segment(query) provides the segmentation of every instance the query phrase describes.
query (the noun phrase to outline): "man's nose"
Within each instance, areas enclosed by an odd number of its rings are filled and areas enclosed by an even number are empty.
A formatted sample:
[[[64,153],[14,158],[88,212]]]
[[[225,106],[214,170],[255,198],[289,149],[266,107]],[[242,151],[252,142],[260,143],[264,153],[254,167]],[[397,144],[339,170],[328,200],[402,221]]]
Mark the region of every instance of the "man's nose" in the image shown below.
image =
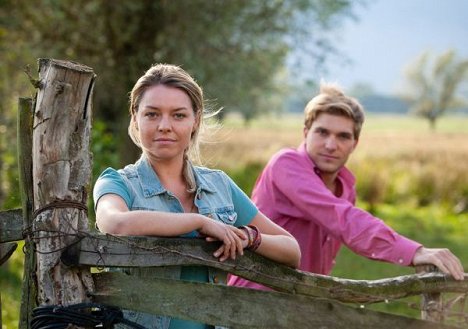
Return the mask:
[[[337,147],[337,143],[335,137],[331,136],[325,141],[325,145],[326,149],[331,150],[335,150]]]

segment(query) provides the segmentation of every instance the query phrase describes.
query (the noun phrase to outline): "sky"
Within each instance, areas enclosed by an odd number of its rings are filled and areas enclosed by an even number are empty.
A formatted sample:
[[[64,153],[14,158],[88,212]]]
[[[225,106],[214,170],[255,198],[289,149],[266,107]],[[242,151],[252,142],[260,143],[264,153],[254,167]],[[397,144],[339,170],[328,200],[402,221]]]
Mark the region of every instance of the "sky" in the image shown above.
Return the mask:
[[[370,84],[377,93],[390,95],[398,93],[404,85],[404,68],[426,50],[438,55],[452,48],[456,50],[458,56],[468,58],[468,0],[369,0],[368,5],[356,7],[355,13],[358,18],[357,22],[348,20],[338,29],[334,42],[339,51],[347,55],[351,63],[346,65],[341,61],[328,62],[328,72],[321,77],[325,80],[339,83],[346,91],[357,83],[363,83]]]

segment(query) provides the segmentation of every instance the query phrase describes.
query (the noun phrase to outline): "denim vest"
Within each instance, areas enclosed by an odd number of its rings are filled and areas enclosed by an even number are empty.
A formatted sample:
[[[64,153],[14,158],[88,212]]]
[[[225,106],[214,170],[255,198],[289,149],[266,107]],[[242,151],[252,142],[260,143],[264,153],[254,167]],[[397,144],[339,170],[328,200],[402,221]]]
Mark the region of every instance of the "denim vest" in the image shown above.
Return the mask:
[[[182,205],[174,195],[163,187],[158,177],[145,156],[142,156],[135,164],[129,165],[118,171],[125,181],[132,200],[130,210],[153,210],[180,213],[184,212]],[[230,187],[230,183],[226,175],[222,171],[192,166],[197,186],[194,202],[199,213],[233,226],[238,216],[234,209]],[[169,266],[165,267],[137,268],[127,268],[118,270],[131,275],[148,278],[155,277],[179,279],[181,274],[181,266]],[[153,315],[146,313],[124,310],[125,318],[138,323],[149,329],[167,329],[170,324],[170,317]],[[209,283],[226,284],[227,272],[208,267]]]

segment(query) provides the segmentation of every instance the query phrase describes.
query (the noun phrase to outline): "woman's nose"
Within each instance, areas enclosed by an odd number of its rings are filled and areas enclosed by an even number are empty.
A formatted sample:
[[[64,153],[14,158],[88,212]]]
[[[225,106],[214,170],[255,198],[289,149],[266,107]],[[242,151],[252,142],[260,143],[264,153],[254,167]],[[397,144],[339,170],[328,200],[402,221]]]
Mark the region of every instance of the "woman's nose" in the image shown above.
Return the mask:
[[[170,118],[166,117],[167,116],[162,116],[159,122],[158,129],[160,131],[170,131],[171,129],[171,125]]]

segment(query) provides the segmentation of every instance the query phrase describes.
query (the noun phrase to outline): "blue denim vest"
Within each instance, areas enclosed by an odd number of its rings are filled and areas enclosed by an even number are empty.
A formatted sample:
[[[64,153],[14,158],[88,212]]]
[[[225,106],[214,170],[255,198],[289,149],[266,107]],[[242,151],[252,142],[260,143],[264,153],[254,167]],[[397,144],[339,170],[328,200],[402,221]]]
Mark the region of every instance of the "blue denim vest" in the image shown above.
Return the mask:
[[[129,165],[119,171],[126,184],[132,200],[130,210],[153,210],[180,213],[184,211],[178,199],[163,187],[158,177],[145,156],[143,156],[134,164]],[[233,205],[229,179],[223,171],[192,166],[197,188],[195,195],[195,203],[199,213],[233,226],[238,218]],[[134,268],[119,269],[119,271],[132,275],[143,277],[157,277],[179,279],[181,272],[181,266],[170,266],[166,267]],[[138,323],[149,329],[167,329],[170,324],[170,317],[153,315],[145,313],[124,310],[125,318]],[[213,268],[208,268],[209,283],[226,284],[227,273]]]

